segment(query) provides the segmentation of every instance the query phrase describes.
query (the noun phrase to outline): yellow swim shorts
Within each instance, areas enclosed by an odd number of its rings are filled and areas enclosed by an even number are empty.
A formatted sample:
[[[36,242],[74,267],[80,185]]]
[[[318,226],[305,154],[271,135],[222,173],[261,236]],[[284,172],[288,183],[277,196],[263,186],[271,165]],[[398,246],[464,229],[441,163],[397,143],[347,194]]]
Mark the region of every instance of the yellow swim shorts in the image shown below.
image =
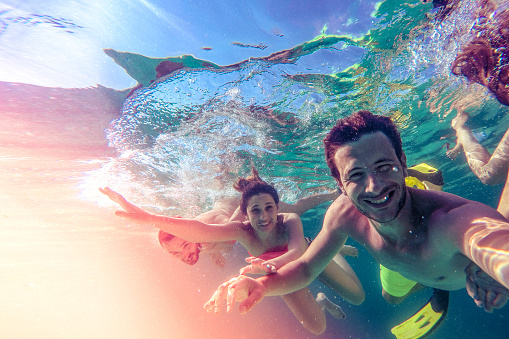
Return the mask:
[[[401,297],[407,294],[417,283],[417,282],[407,279],[397,272],[388,269],[380,264],[380,275],[382,286],[385,291],[391,295],[395,297]]]

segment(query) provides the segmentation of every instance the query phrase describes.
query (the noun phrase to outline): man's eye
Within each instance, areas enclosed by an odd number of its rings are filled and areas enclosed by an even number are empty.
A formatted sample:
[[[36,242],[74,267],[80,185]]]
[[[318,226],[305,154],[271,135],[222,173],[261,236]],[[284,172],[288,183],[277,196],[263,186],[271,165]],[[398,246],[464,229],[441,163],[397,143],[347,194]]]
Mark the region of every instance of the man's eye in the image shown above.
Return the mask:
[[[383,165],[377,168],[377,171],[380,172],[385,172],[391,169],[392,167],[391,165],[387,164],[385,165]]]
[[[362,173],[354,173],[352,174],[347,178],[350,180],[358,180],[360,177],[361,179]]]

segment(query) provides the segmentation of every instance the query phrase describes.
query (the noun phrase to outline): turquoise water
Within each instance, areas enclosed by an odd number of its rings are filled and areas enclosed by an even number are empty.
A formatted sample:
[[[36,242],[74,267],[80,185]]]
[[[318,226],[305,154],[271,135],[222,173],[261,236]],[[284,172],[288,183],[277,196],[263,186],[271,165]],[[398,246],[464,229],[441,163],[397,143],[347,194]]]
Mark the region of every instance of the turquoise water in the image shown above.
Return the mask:
[[[83,68],[80,72],[73,63],[40,67],[45,76],[36,79],[30,67],[45,65],[44,54],[18,65],[18,76],[3,74],[3,87],[8,88],[11,82],[37,85],[52,90],[53,96],[64,95],[57,88],[78,87],[72,81],[92,81],[103,86],[89,90],[109,94],[101,97],[102,105],[111,109],[96,127],[109,151],[98,147],[97,166],[74,179],[80,199],[105,207],[95,188],[107,185],[122,192],[131,200],[155,211],[172,215],[193,216],[210,208],[217,196],[232,193],[231,184],[236,176],[246,174],[253,163],[267,181],[274,183],[284,201],[292,202],[307,195],[336,189],[324,161],[322,139],[337,119],[359,109],[392,116],[400,128],[409,165],[426,162],[443,171],[446,191],[496,207],[502,186],[486,187],[472,174],[463,156],[451,162],[445,155],[444,143],[454,144],[454,135],[450,123],[455,114],[453,105],[462,105],[470,114],[469,127],[487,137],[482,143],[492,151],[509,126],[508,108],[500,103],[483,87],[451,74],[450,65],[464,43],[472,39],[476,8],[474,0],[456,1],[456,8],[443,18],[433,4],[415,0],[405,2],[389,0],[381,3],[367,2],[326,1],[321,10],[307,2],[273,4],[269,2],[213,5],[205,2],[128,2],[122,15],[140,20],[126,23],[115,13],[116,1],[104,6],[73,2],[65,12],[56,1],[45,7],[34,4],[24,6],[6,2],[0,16],[3,25],[0,37],[12,44],[1,58],[12,63],[20,49],[12,35],[58,32],[58,39],[87,42],[81,54],[94,55],[87,59],[67,51]],[[329,320],[324,338],[391,338],[390,329],[418,309],[431,296],[429,291],[419,292],[397,307],[386,304],[381,297],[377,265],[361,247],[359,258],[349,260],[366,289],[366,302],[360,306],[350,306],[342,302],[349,323]],[[448,316],[432,338],[505,338],[508,307],[488,315],[477,309],[465,291],[452,291]],[[38,119],[52,118],[52,124],[67,123],[68,114],[89,114],[98,107],[88,107],[84,92],[76,91],[69,96],[80,103],[62,112],[50,109]],[[305,236],[318,234],[326,205],[303,215]],[[184,67],[156,79],[155,68],[164,58]],[[109,33],[105,22],[113,17],[113,29],[124,29],[123,34]],[[331,298],[332,292],[314,282],[312,292],[325,291]],[[126,98],[128,91],[137,82],[144,85]],[[283,314],[278,321],[292,323],[292,314]],[[94,61],[102,71],[86,72]],[[288,329],[306,337],[296,324]],[[201,266],[205,281],[212,269]],[[497,1],[499,8],[507,8],[507,1]],[[60,85],[49,74],[59,75]],[[98,39],[89,45],[90,36]],[[218,281],[228,278],[226,272]]]

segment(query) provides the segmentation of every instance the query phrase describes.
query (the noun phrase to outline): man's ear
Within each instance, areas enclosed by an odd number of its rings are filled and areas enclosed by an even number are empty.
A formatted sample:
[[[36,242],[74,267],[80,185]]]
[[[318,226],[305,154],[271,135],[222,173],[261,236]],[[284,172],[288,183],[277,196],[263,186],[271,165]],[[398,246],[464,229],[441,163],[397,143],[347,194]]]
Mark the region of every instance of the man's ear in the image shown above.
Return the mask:
[[[404,177],[406,177],[408,176],[407,169],[407,163],[406,156],[404,152],[403,151],[400,160],[402,166]]]
[[[336,179],[336,181],[341,192],[342,192],[344,191],[343,186],[341,182],[341,179]]]

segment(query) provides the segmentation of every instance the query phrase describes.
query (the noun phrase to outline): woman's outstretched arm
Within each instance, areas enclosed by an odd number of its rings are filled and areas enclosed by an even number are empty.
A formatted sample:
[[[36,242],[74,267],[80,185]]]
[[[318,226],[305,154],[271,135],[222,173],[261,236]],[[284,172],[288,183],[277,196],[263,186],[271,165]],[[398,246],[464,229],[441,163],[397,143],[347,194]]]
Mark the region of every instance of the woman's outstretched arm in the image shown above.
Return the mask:
[[[204,242],[219,242],[233,240],[244,241],[243,236],[242,223],[238,222],[231,222],[221,225],[207,224],[195,219],[176,218],[153,214],[129,202],[120,194],[106,187],[98,189],[113,201],[119,204],[124,209],[115,212],[116,215],[126,218],[139,223],[151,224],[164,231],[188,241],[199,243]]]

